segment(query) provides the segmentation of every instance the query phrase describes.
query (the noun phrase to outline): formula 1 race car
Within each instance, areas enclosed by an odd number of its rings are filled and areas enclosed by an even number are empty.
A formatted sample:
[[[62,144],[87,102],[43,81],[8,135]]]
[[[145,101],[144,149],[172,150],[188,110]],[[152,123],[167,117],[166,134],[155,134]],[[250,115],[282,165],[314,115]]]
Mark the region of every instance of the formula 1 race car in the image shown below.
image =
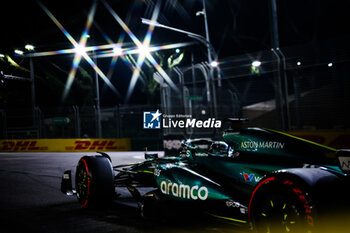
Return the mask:
[[[84,156],[79,160],[75,174],[75,189],[72,189],[72,178],[71,171],[66,171],[62,178],[61,192],[69,195],[76,194],[81,207],[86,208],[108,203],[117,197],[118,187],[126,187],[130,192],[137,202],[143,215],[149,214],[158,206],[173,203],[194,207],[211,215],[223,219],[248,224],[257,232],[315,232],[321,222],[325,212],[332,213],[342,207],[346,210],[345,202],[349,193],[347,188],[350,183],[348,176],[350,169],[350,151],[333,149],[322,145],[270,129],[252,128],[244,128],[234,129],[230,128],[224,132],[220,141],[215,141],[207,139],[190,139],[182,142],[183,150],[179,156],[158,158],[157,154],[145,153],[145,162],[113,166],[110,158],[105,152],[95,156]],[[141,187],[149,187],[153,189],[142,196],[137,190]]]

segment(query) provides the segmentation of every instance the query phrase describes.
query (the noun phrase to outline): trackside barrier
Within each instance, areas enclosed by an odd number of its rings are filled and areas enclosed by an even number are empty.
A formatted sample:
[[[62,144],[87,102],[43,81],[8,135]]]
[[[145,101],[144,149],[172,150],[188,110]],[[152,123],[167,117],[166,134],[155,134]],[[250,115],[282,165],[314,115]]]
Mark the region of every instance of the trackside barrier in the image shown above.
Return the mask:
[[[132,151],[130,138],[110,139],[87,139],[29,139],[7,140],[0,140],[0,152],[78,152],[111,151]],[[286,133],[299,137],[325,145],[339,149],[342,148],[350,148],[350,131],[292,131]],[[174,147],[174,138],[171,141],[164,139],[164,149],[178,149]],[[171,148],[167,147],[172,146]]]
[[[11,140],[0,140],[0,152],[78,152],[111,151],[130,151],[131,147],[130,138],[121,138],[119,139],[33,139]]]

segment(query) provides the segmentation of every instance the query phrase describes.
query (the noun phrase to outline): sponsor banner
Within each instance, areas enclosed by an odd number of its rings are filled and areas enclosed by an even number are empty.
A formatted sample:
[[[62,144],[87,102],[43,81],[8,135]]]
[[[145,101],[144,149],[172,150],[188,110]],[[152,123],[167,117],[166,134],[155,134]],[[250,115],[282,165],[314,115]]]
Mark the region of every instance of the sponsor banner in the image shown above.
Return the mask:
[[[166,156],[178,156],[181,150],[181,142],[185,139],[183,135],[166,135],[163,137],[163,141],[164,153]]]
[[[11,140],[0,140],[0,151],[3,152],[83,152],[106,151],[130,151],[131,147],[130,138],[122,138],[120,139],[33,139]]]

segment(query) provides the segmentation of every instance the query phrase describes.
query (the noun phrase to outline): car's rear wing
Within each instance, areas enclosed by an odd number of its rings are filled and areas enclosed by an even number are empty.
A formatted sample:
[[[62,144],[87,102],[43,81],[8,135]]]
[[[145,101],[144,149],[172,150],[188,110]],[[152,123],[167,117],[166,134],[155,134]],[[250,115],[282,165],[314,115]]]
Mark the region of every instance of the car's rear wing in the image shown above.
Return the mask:
[[[342,171],[347,174],[350,174],[350,149],[342,149],[338,151],[337,152],[337,156],[339,163],[339,165]]]

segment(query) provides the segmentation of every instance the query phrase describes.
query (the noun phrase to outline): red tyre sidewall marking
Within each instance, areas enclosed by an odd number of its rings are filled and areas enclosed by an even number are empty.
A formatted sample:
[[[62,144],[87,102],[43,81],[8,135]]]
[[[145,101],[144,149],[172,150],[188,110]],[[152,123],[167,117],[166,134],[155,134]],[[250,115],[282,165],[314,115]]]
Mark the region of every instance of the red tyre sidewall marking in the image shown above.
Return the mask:
[[[267,178],[257,185],[253,192],[251,197],[250,200],[248,208],[248,217],[250,217],[251,211],[251,207],[253,199],[258,189],[264,184],[271,181],[275,180],[275,177],[270,177],[268,178]]]
[[[286,180],[282,183],[285,185],[289,185],[294,194],[297,196],[300,201],[302,205],[305,210],[305,215],[307,220],[307,224],[313,227],[314,225],[314,220],[312,216],[312,209],[309,203],[307,196],[301,190],[299,187],[295,186],[293,182],[289,180]],[[253,199],[256,193],[261,186],[276,179],[275,177],[270,177],[268,178],[267,178],[257,185],[253,192],[249,203],[248,212],[248,217],[252,216],[251,215],[251,207]]]
[[[86,163],[85,159],[81,159],[81,160],[84,164],[87,172],[88,181],[87,188],[87,195],[88,195],[84,203],[80,205],[82,206],[80,207],[84,207],[87,206],[88,202],[88,198],[90,194],[90,175],[89,170],[87,165],[87,161]]]
[[[310,201],[308,197],[298,186],[294,185],[292,181],[288,180],[287,180],[282,183],[285,185],[289,185],[291,188],[294,194],[297,196],[301,203],[305,211],[305,213],[304,211],[306,217],[307,223],[309,226],[314,227],[314,219],[312,215],[312,208],[310,204]]]

